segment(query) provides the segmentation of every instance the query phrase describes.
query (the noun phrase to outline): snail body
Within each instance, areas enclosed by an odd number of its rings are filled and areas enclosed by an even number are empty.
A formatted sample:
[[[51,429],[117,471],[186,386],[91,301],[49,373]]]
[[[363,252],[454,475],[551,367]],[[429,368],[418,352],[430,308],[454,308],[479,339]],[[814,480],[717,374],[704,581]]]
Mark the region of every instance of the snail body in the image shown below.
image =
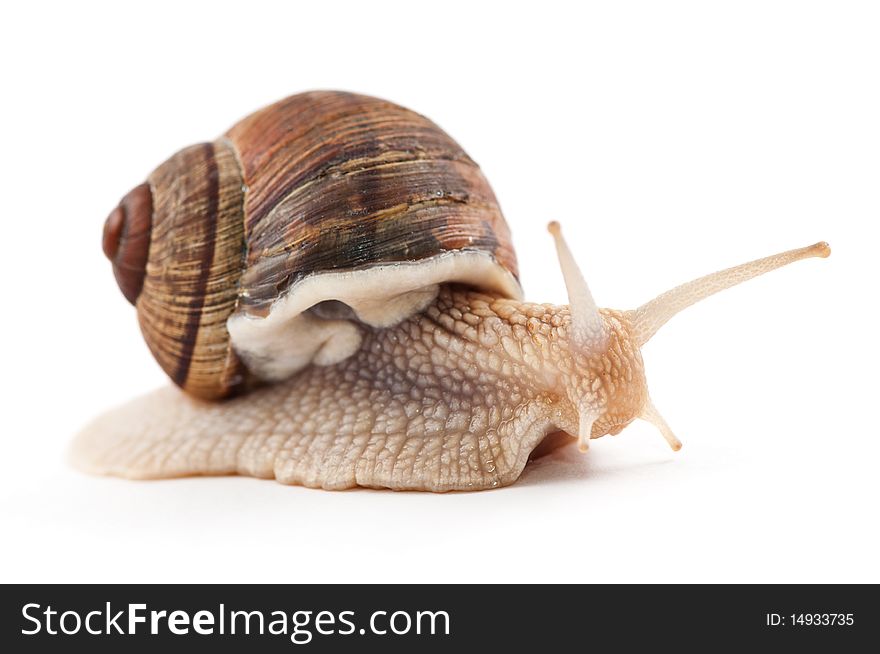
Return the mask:
[[[137,306],[142,332],[156,359],[176,385],[138,399],[97,419],[78,436],[72,452],[76,465],[91,472],[140,478],[239,473],[295,484],[337,489],[360,486],[440,491],[493,488],[515,482],[533,451],[552,434],[567,433],[586,451],[591,439],[619,432],[638,417],[654,423],[674,450],[681,446],[649,398],[640,347],[675,313],[706,296],[798,259],[830,253],[824,243],[758,260],[687,283],[630,312],[598,308],[555,222],[550,225],[569,295],[568,307],[523,302],[509,231],[493,194],[478,167],[444,132],[425,118],[388,102],[351,94],[320,92],[292,96],[241,121],[218,141],[181,150],[128,195],[106,221],[104,245],[124,295]]]

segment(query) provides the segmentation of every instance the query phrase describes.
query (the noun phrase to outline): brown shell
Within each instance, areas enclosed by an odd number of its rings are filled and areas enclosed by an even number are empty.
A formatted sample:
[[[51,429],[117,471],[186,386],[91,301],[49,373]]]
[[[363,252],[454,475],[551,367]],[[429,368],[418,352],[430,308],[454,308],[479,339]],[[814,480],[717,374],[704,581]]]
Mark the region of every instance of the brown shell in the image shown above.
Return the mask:
[[[309,273],[356,268],[383,263],[424,259],[448,250],[468,249],[489,251],[504,268],[517,276],[517,265],[508,228],[494,195],[482,172],[454,140],[428,119],[412,111],[380,99],[341,92],[311,92],[293,96],[258,111],[237,124],[226,134],[238,154],[248,192],[245,198],[246,236],[248,247],[247,269],[242,279],[242,310],[263,316],[282,290]]]
[[[243,193],[239,171],[234,155],[227,145],[220,143],[192,146],[176,154],[157,169],[148,179],[155,198],[150,252],[143,289],[137,301],[138,317],[146,342],[160,365],[174,382],[192,394],[207,399],[217,399],[231,394],[245,382],[245,371],[230,345],[226,322],[236,305],[245,252],[242,215]]]
[[[142,290],[136,260],[120,285],[127,297],[136,298],[141,328],[153,355],[174,382],[195,396],[215,400],[232,394],[247,386],[248,374],[231,345],[225,322],[235,312],[265,317],[274,301],[298,280],[311,273],[360,269],[384,263],[424,260],[451,250],[484,251],[516,278],[517,266],[508,229],[492,191],[477,165],[439,127],[421,115],[380,99],[340,92],[312,92],[289,97],[242,120],[215,143],[188,147],[161,165],[139,189],[135,199],[151,201],[149,257],[141,266]],[[127,221],[112,214],[105,229],[105,250],[113,248]],[[148,250],[129,247],[135,254],[146,256]]]
[[[130,303],[134,304],[142,289],[149,249],[152,223],[152,197],[149,185],[145,183],[132,189],[106,219],[103,234],[103,251],[113,264],[114,275],[123,294]]]

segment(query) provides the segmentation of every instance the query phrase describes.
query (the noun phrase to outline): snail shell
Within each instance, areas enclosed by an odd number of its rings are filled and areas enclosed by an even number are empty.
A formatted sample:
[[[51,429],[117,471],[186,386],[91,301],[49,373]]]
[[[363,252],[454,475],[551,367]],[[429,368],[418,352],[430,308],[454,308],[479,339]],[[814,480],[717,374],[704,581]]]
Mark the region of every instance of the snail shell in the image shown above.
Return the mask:
[[[522,298],[510,234],[494,194],[480,170],[455,141],[425,117],[384,100],[342,92],[312,92],[292,96],[244,118],[216,142],[191,146],[172,156],[121,201],[105,223],[104,247],[124,296],[135,305],[144,339],[161,367],[178,386],[200,399],[220,399],[246,390],[253,382],[283,380],[311,363],[334,364],[358,351],[364,325],[380,328],[397,324],[430,304],[442,282],[460,282],[516,299]]]

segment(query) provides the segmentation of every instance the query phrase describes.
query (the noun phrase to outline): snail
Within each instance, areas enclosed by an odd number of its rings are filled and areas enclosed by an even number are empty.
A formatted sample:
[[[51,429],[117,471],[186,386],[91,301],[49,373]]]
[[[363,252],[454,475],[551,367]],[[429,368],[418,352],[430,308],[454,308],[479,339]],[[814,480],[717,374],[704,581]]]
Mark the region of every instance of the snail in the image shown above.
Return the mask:
[[[653,424],[675,451],[682,445],[649,398],[640,348],[676,313],[710,295],[800,259],[830,255],[826,242],[770,256],[696,279],[628,311],[598,308],[556,222],[549,225],[569,297],[568,307],[524,302],[510,232],[486,178],[459,145],[425,117],[384,100],[343,92],[312,92],[291,96],[243,119],[216,141],[189,147],[172,156],[124,198],[105,222],[103,243],[122,293],[134,306],[149,350],[174,383],[97,418],[76,437],[72,450],[74,464],[89,472],[135,478],[241,474],[332,490],[357,486],[438,491],[487,489],[514,483],[532,454],[575,440],[584,452],[594,438],[617,433],[638,418]]]

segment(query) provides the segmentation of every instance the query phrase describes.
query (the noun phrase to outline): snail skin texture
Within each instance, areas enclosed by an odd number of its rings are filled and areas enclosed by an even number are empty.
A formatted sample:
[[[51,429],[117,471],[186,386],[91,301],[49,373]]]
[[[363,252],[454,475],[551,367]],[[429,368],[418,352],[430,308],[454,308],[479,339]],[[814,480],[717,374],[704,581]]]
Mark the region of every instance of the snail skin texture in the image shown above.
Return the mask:
[[[493,194],[478,167],[450,137],[424,117],[385,101],[349,93],[313,92],[292,96],[245,118],[214,143],[191,146],[174,155],[121,201],[104,224],[104,247],[124,296],[135,305],[147,345],[174,384],[139,398],[96,419],[74,439],[72,462],[86,472],[141,479],[238,474],[327,489],[364,487],[439,491],[488,489],[514,483],[531,456],[574,440],[586,452],[591,439],[619,432],[638,417],[655,425],[674,451],[682,446],[649,398],[640,348],[676,313],[710,295],[800,259],[830,255],[825,242],[745,263],[683,284],[632,310],[598,309],[556,222],[549,225],[569,296],[568,307],[523,302],[509,231]]]

